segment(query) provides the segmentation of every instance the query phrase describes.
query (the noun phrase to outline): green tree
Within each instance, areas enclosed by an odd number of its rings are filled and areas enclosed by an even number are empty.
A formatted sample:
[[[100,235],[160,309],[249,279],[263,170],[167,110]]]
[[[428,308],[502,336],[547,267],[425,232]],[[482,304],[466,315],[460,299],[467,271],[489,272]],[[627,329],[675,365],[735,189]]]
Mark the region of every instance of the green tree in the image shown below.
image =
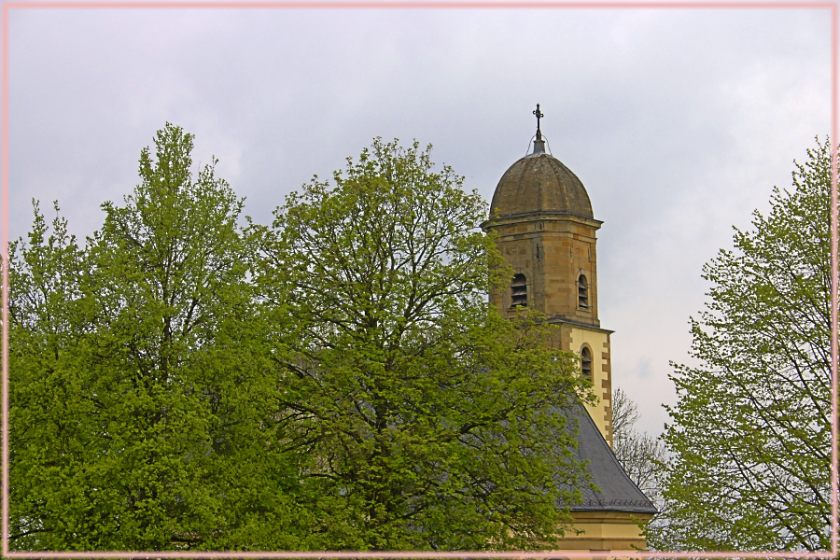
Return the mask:
[[[829,549],[830,405],[830,277],[829,254],[830,147],[827,141],[808,151],[808,161],[796,165],[791,189],[774,189],[769,214],[754,212],[750,231],[735,230],[733,249],[723,250],[704,267],[703,277],[711,284],[706,307],[691,323],[692,355],[698,366],[676,365],[672,376],[679,398],[663,438],[673,456],[667,468],[664,490],[667,518],[651,535],[651,543],[658,548],[733,550],[766,549]]]
[[[46,541],[51,511],[59,518],[73,517],[80,501],[70,498],[82,475],[78,465],[87,463],[91,457],[90,439],[96,428],[90,418],[94,403],[76,398],[88,389],[87,383],[76,375],[80,362],[79,351],[89,326],[83,300],[82,287],[85,252],[68,232],[66,220],[58,215],[49,225],[35,203],[33,224],[26,246],[20,240],[10,245],[10,407],[10,491],[12,547],[28,548]]]
[[[80,244],[59,212],[50,225],[37,207],[29,238],[13,243],[11,258],[11,518],[13,550],[177,549],[472,548],[551,547],[587,479],[573,452],[574,438],[565,410],[580,397],[588,399],[574,356],[549,350],[553,329],[528,314],[510,322],[494,315],[486,300],[487,279],[506,276],[492,242],[478,230],[487,209],[475,193],[465,193],[449,167],[435,172],[427,151],[377,141],[335,178],[336,187],[314,180],[278,210],[274,227],[238,226],[243,204],[209,164],[192,176],[192,136],[168,124],[140,156],[140,183],[121,205],[105,202],[103,227]]]
[[[193,136],[170,124],[155,137],[155,152],[143,149],[140,159],[140,183],[121,206],[106,202],[104,226],[82,247],[67,232],[67,221],[58,216],[50,229],[36,206],[34,226],[26,244],[17,245],[12,262],[11,303],[11,462],[12,546],[17,549],[184,549],[240,546],[269,548],[297,546],[289,496],[297,477],[292,460],[277,447],[279,392],[265,350],[265,324],[248,275],[256,246],[237,224],[243,204],[209,164],[191,176]]]
[[[346,170],[334,173],[334,185],[315,178],[277,210],[274,226],[265,232],[265,266],[260,276],[264,296],[280,316],[277,323],[297,326],[273,352],[285,374],[283,399],[287,410],[289,442],[313,459],[302,476],[303,494],[311,497],[309,506],[324,524],[313,533],[311,546],[364,549],[457,549],[550,547],[568,519],[568,506],[577,501],[586,474],[572,455],[573,435],[563,411],[584,392],[573,356],[548,349],[552,328],[524,315],[518,322],[505,321],[491,312],[486,297],[491,270],[504,277],[493,243],[478,227],[488,213],[479,195],[462,190],[462,180],[448,166],[436,171],[428,150],[375,140],[356,160],[348,159]]]

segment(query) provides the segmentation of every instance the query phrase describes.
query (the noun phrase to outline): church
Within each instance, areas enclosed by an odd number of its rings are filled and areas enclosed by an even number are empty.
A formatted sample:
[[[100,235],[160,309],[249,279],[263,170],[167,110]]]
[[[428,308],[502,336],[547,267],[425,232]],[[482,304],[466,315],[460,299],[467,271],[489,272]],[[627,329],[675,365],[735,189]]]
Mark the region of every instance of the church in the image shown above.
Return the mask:
[[[627,475],[612,451],[612,432],[610,331],[601,327],[598,314],[598,296],[596,234],[603,222],[595,219],[588,193],[579,178],[560,161],[547,152],[540,128],[540,118],[544,116],[536,105],[537,129],[532,152],[511,165],[498,182],[484,229],[495,236],[498,248],[514,273],[509,285],[491,292],[490,301],[504,314],[511,314],[522,305],[544,314],[548,322],[559,327],[553,344],[562,350],[574,352],[580,356],[581,374],[591,381],[597,402],[577,410],[578,438],[577,455],[587,464],[595,490],[584,488],[582,502],[571,507],[574,523],[562,542],[562,549],[595,551],[646,549],[642,528],[658,511]]]

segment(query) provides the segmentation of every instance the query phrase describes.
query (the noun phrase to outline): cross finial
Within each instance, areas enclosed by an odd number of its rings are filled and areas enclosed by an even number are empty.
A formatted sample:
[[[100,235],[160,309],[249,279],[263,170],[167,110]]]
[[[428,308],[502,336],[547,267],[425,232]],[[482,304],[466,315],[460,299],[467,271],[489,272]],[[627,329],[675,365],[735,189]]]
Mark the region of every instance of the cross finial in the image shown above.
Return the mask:
[[[531,113],[536,116],[537,120],[537,129],[536,138],[538,141],[542,140],[541,132],[540,127],[540,119],[545,116],[540,110],[540,106],[538,103],[536,106],[536,110]]]

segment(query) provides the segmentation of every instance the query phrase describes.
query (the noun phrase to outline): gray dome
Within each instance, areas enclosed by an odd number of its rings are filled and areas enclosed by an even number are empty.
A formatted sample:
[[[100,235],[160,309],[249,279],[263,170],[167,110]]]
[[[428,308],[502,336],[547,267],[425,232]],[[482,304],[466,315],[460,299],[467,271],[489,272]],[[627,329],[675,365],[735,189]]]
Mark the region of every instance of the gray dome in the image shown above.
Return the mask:
[[[490,219],[497,219],[532,213],[543,213],[567,215],[590,219],[594,218],[589,197],[580,179],[560,161],[547,153],[533,153],[515,162],[503,175],[496,188],[490,208]]]

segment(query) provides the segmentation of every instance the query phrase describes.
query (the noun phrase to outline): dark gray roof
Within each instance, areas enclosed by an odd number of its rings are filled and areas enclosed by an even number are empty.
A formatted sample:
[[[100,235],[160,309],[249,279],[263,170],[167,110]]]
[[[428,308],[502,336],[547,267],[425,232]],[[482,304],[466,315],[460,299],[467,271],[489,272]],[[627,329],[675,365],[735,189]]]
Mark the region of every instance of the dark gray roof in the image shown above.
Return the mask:
[[[571,511],[626,512],[656,514],[657,510],[652,503],[629,477],[626,473],[608,444],[584,407],[578,404],[571,407],[569,414],[571,427],[577,424],[577,454],[579,460],[586,462],[594,489],[586,486],[582,488],[583,502],[570,507]]]

